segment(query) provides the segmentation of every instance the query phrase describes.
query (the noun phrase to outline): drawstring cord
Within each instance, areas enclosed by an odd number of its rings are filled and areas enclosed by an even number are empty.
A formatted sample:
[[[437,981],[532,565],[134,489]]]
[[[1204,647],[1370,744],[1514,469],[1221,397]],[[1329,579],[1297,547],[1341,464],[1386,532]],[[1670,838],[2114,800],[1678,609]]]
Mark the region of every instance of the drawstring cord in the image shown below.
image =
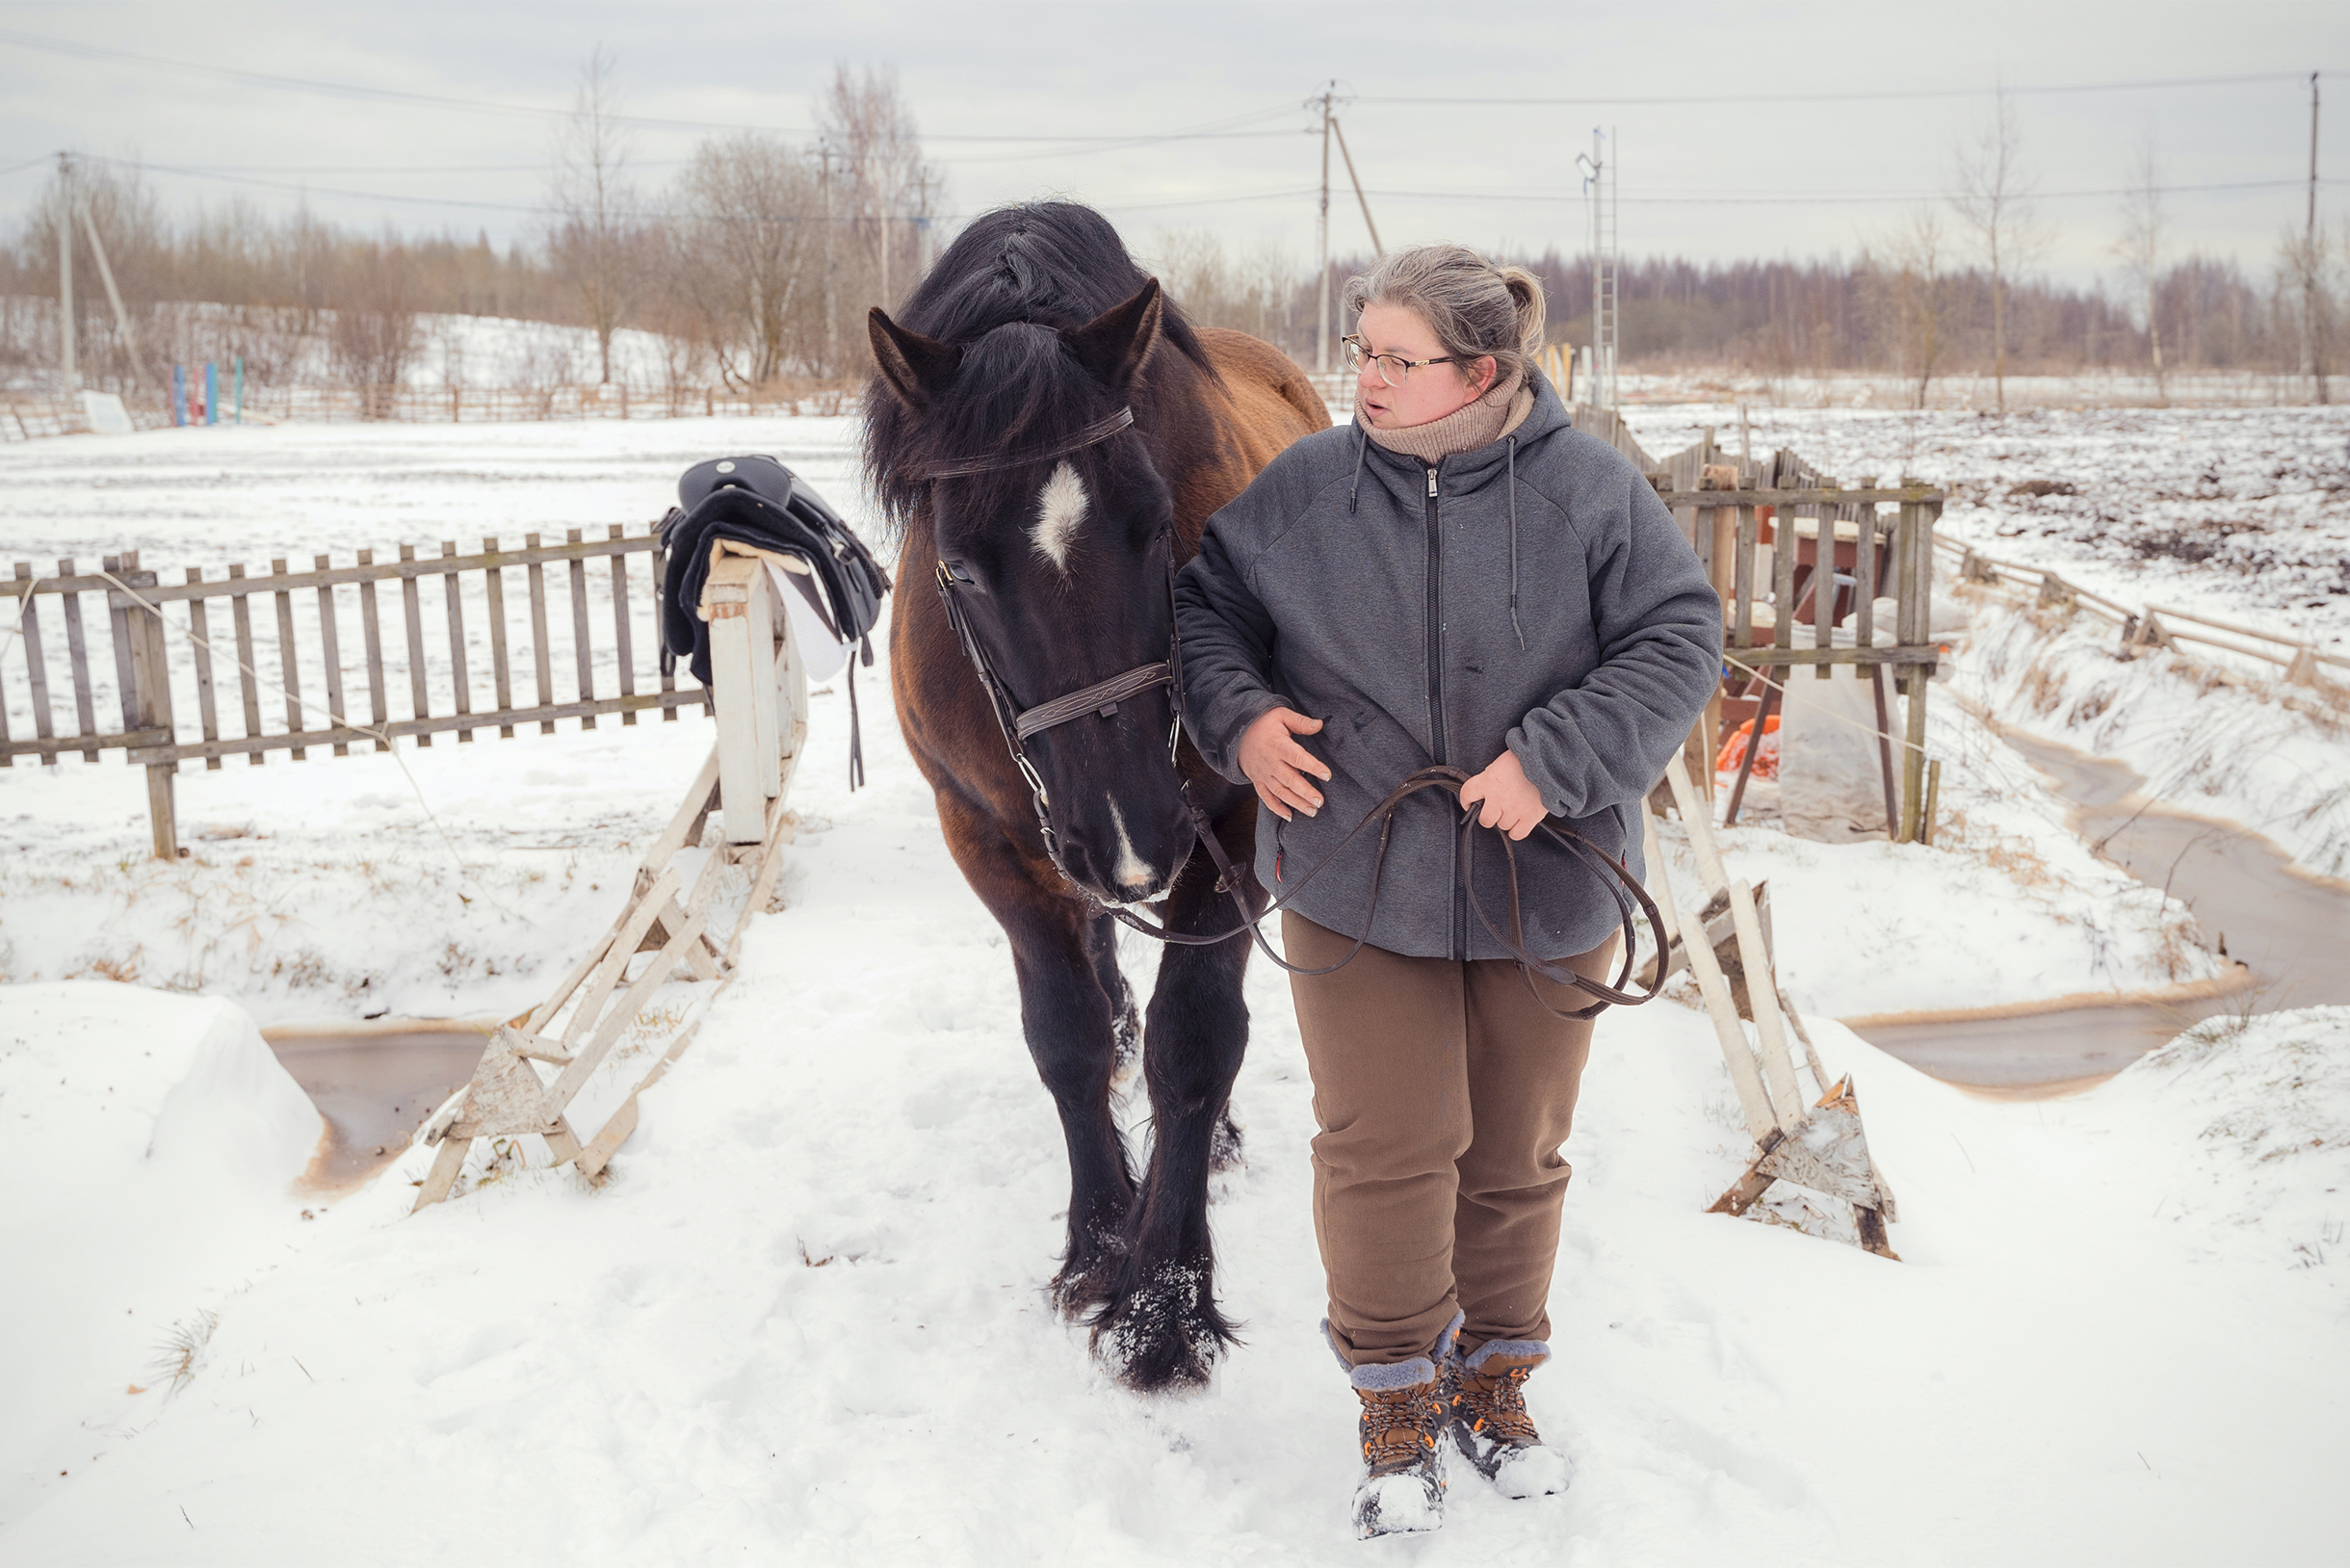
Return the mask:
[[[1349,513],[1354,514],[1357,509],[1360,480],[1368,449],[1368,433],[1358,433],[1358,455],[1349,495]]]
[[[1516,437],[1514,433],[1507,437],[1507,484],[1510,536],[1510,579],[1509,607],[1513,629],[1521,651],[1526,651],[1526,643],[1519,616],[1518,518],[1515,495],[1515,476],[1514,465]]]

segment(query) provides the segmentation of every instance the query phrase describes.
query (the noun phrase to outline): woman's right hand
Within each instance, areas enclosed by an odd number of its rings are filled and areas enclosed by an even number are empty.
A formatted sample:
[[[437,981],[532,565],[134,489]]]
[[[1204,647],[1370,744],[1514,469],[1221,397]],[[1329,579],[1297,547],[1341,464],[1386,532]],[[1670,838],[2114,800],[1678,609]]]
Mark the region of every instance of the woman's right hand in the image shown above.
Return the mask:
[[[1318,733],[1324,722],[1283,707],[1269,710],[1251,722],[1244,731],[1238,748],[1238,760],[1265,806],[1285,822],[1292,820],[1293,809],[1315,817],[1323,801],[1322,795],[1308,782],[1308,773],[1326,781],[1331,777],[1330,768],[1292,737]]]

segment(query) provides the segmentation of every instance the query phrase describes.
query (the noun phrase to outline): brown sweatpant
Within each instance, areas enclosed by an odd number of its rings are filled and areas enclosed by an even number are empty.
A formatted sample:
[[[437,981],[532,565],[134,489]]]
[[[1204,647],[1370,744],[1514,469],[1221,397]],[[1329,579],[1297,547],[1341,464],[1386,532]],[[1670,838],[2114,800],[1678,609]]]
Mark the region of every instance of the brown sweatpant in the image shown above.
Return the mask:
[[[1536,1004],[1514,961],[1409,957],[1367,945],[1349,965],[1324,977],[1292,976],[1292,992],[1315,1090],[1314,1219],[1330,1293],[1328,1316],[1333,1344],[1354,1366],[1398,1362],[1426,1354],[1458,1310],[1464,1352],[1492,1340],[1548,1340],[1547,1305],[1570,1168],[1559,1153],[1569,1132],[1594,1024],[1556,1018]],[[1352,940],[1287,911],[1282,928],[1288,960],[1308,969],[1343,959]],[[1564,963],[1579,974],[1606,980],[1613,939]],[[1565,1010],[1589,1005],[1581,991],[1537,979],[1545,1001]]]

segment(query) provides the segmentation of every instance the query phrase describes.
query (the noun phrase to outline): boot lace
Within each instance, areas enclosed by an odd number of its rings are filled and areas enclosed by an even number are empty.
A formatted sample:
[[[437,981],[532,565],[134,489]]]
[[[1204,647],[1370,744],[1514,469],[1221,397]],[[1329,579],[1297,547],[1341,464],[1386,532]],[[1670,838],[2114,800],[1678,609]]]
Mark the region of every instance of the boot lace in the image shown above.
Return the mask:
[[[1395,1474],[1422,1464],[1434,1450],[1443,1424],[1443,1411],[1433,1384],[1379,1393],[1358,1391],[1363,1408],[1358,1429],[1364,1458],[1373,1477]]]
[[[1496,1374],[1461,1370],[1458,1390],[1454,1397],[1454,1415],[1472,1430],[1490,1440],[1504,1443],[1539,1443],[1539,1435],[1525,1406],[1523,1388],[1531,1367],[1511,1367]]]

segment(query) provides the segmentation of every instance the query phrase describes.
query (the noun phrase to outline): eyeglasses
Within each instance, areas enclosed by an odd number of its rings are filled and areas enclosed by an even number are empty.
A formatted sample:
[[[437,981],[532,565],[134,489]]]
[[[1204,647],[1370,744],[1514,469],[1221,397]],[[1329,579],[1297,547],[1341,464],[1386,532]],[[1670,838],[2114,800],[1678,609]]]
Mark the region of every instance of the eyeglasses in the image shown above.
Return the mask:
[[[1390,387],[1400,387],[1405,384],[1412,370],[1425,366],[1457,362],[1453,356],[1442,356],[1413,361],[1397,354],[1372,353],[1360,336],[1349,335],[1342,339],[1349,369],[1358,373],[1367,362],[1375,364],[1382,381]]]

